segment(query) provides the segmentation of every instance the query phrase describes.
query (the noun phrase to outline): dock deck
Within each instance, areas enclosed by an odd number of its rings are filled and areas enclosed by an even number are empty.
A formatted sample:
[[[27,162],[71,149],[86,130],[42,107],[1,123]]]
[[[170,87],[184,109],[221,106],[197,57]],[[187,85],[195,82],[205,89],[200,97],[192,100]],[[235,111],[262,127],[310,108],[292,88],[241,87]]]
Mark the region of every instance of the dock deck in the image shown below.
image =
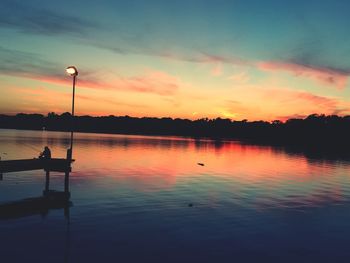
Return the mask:
[[[34,170],[38,170],[42,169],[46,171],[69,172],[71,171],[71,164],[72,160],[62,158],[42,159],[36,158],[31,159],[8,160],[0,160],[0,173],[16,172],[23,171]]]

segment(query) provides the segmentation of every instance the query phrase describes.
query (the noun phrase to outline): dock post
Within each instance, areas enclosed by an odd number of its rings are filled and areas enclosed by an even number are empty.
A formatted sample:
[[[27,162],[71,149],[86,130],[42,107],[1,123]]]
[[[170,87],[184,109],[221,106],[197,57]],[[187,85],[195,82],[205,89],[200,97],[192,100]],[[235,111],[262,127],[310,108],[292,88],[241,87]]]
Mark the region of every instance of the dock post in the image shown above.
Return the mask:
[[[64,187],[64,191],[67,195],[69,192],[69,171],[67,171],[69,170],[65,171]]]
[[[71,133],[71,146],[68,150],[67,148],[67,155],[66,159],[68,164],[69,162],[69,167],[66,167],[65,173],[64,186],[64,191],[67,197],[70,198],[69,185],[69,175],[71,171],[72,154],[72,150],[73,144],[72,145],[73,135],[73,130]]]
[[[48,193],[49,191],[50,177],[50,171],[48,170],[46,170],[46,174],[45,187],[45,192]]]
[[[68,220],[68,224],[69,224],[70,216],[70,210],[69,203],[67,203],[64,208],[64,215],[67,220]]]
[[[67,152],[66,159],[70,161],[72,160],[72,149],[71,148],[66,150],[68,151]]]
[[[0,172],[0,181],[4,180],[3,179],[3,175],[1,171]],[[0,168],[1,166],[1,155],[0,157]]]

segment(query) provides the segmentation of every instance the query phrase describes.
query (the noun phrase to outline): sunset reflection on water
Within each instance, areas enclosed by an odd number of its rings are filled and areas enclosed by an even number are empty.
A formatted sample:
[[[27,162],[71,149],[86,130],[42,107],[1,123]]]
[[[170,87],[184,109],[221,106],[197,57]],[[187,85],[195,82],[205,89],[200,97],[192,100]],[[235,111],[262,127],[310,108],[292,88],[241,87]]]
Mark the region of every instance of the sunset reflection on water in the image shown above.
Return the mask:
[[[289,152],[281,148],[245,144],[235,141],[200,139],[176,137],[115,135],[76,133],[73,151],[75,160],[70,180],[73,206],[70,210],[71,227],[77,238],[71,257],[76,260],[82,258],[89,262],[116,257],[120,259],[131,258],[136,262],[146,257],[153,262],[160,262],[158,257],[169,260],[166,255],[171,255],[174,263],[188,258],[198,262],[211,262],[220,258],[219,262],[229,262],[233,254],[241,261],[248,257],[253,263],[263,254],[269,259],[283,259],[284,263],[300,261],[300,254],[289,251],[308,251],[302,259],[321,261],[336,252],[343,256],[348,253],[342,246],[342,240],[348,240],[350,225],[350,165],[347,159],[323,159],[311,158],[302,152]],[[1,130],[0,140],[2,159],[33,158],[46,144],[50,147],[54,157],[64,157],[69,146],[69,133],[55,132]],[[0,229],[5,237],[18,236],[6,246],[5,260],[12,257],[11,246],[28,235],[36,236],[40,229],[48,240],[47,253],[51,253],[58,244],[53,234],[59,232],[63,212],[56,211],[49,214],[47,218],[33,217],[15,220],[23,225],[20,231],[12,221],[0,222]],[[4,180],[0,182],[0,199],[5,202],[40,194],[43,188],[43,171],[4,174]],[[52,173],[52,187],[60,187],[62,183],[62,174]],[[35,248],[22,241],[21,251],[34,257]],[[123,244],[116,256],[115,249],[100,240],[107,240]],[[208,257],[201,253],[204,249],[212,252]],[[82,246],[89,248],[88,252]]]
[[[176,185],[189,181],[214,191],[223,191],[214,187],[210,189],[210,184],[203,178],[210,178],[214,181],[224,182],[223,189],[230,188],[233,197],[245,194],[246,191],[255,190],[255,196],[248,201],[255,202],[258,207],[263,204],[269,206],[290,205],[307,206],[329,201],[340,201],[347,197],[348,191],[342,188],[342,184],[349,183],[349,164],[309,160],[303,155],[291,155],[281,150],[266,146],[258,146],[246,145],[233,141],[217,141],[180,138],[133,136],[105,136],[92,135],[97,139],[98,143],[83,139],[77,141],[78,147],[75,154],[77,160],[75,176],[86,176],[85,172],[79,171],[94,171],[94,176],[107,176],[119,182],[125,182],[132,188],[142,191],[157,191],[176,188]],[[197,165],[202,162],[204,166]],[[88,161],[90,158],[93,162]]]

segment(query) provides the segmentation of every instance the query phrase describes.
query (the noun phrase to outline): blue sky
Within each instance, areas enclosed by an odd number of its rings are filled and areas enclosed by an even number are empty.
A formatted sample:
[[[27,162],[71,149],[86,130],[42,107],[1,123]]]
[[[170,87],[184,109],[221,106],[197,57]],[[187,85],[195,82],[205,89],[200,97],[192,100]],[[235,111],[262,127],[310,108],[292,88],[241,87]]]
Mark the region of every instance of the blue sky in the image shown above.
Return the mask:
[[[80,68],[82,106],[78,112],[82,114],[149,115],[193,118],[204,117],[220,117],[260,119],[284,118],[295,115],[305,116],[314,112],[330,114],[349,114],[348,76],[350,72],[350,37],[348,33],[350,3],[346,1],[204,1],[93,1],[11,1],[5,0],[0,2],[0,58],[4,62],[0,69],[0,89],[7,95],[18,99],[18,104],[1,101],[0,111],[7,113],[22,111],[33,112],[65,111],[65,103],[52,101],[40,107],[27,107],[50,95],[68,95],[69,80],[61,73],[65,66],[73,64]],[[279,105],[285,105],[287,109],[281,112]],[[308,109],[305,103],[312,103]],[[139,113],[138,108],[145,108]],[[41,96],[38,89],[44,92]]]

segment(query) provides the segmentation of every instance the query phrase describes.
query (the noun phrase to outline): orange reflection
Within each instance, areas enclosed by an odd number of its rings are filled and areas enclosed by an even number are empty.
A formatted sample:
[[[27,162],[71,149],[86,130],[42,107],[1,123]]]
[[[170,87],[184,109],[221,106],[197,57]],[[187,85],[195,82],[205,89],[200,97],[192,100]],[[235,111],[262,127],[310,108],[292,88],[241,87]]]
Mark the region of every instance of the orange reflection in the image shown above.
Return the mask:
[[[348,166],[334,166],[326,164],[310,162],[302,155],[290,155],[283,151],[279,151],[271,147],[252,146],[230,141],[222,142],[207,140],[200,140],[176,138],[137,136],[106,136],[93,135],[97,137],[93,140],[78,140],[75,154],[77,161],[73,170],[94,171],[101,176],[107,176],[138,190],[147,191],[153,191],[171,189],[185,184],[189,186],[203,183],[205,177],[214,182],[223,182],[223,187],[234,195],[244,194],[247,189],[252,189],[261,195],[255,200],[260,203],[264,203],[266,198],[271,203],[271,195],[277,196],[275,201],[280,204],[290,205],[323,202],[327,200],[341,200],[343,195],[340,186],[342,177],[330,178],[332,174],[350,171]],[[215,191],[221,191],[216,188],[211,194],[215,197]],[[204,185],[211,191],[210,185]],[[325,191],[324,185],[330,185]],[[199,162],[205,166],[198,166]],[[288,203],[292,199],[295,203]],[[85,158],[88,152],[89,158]]]

